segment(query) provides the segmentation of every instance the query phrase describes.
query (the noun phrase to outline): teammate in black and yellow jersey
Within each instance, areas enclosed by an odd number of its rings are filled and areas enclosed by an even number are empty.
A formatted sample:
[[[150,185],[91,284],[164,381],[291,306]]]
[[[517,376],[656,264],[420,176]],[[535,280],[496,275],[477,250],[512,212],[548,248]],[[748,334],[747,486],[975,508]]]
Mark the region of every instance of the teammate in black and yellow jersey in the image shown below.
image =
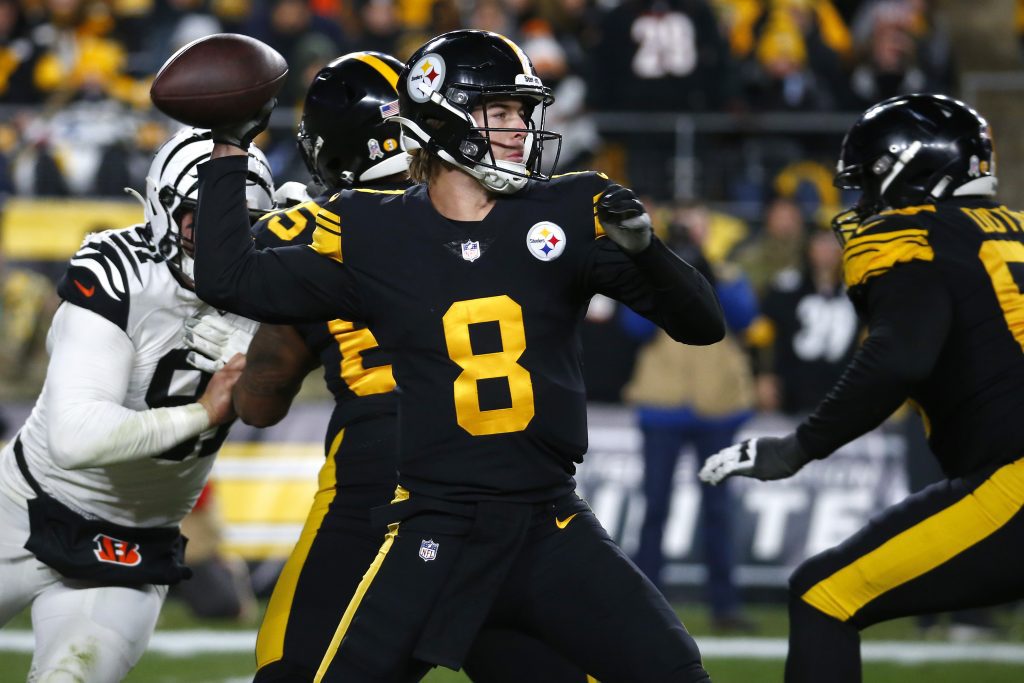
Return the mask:
[[[941,95],[910,95],[889,99],[867,110],[849,131],[843,144],[836,184],[862,192],[857,207],[837,217],[833,224],[844,247],[845,275],[851,299],[867,322],[868,336],[843,375],[812,415],[787,437],[751,439],[711,456],[700,476],[713,484],[733,474],[768,480],[788,477],[813,458],[822,458],[881,423],[908,398],[920,408],[929,430],[929,442],[948,479],[909,497],[875,518],[848,541],[803,563],[790,579],[790,646],[785,675],[787,683],[861,681],[859,629],[896,617],[984,606],[1024,597],[1024,554],[1019,552],[1024,535],[1024,349],[1024,215],[997,203],[992,145],[986,121],[967,105]]]
[[[318,490],[304,528],[274,590],[257,639],[257,683],[312,681],[337,625],[362,576],[378,550],[385,527],[370,525],[370,508],[388,503],[394,493],[397,476],[397,408],[391,367],[366,325],[337,319],[323,324],[262,325],[249,346],[247,367],[234,391],[235,410],[246,423],[262,427],[276,423],[285,415],[305,376],[316,367],[323,367],[325,381],[336,402],[325,437],[326,462],[320,472]],[[358,51],[342,56],[320,70],[307,91],[298,137],[300,152],[316,185],[326,193],[310,200],[302,183],[285,183],[288,198],[299,197],[298,202],[265,216],[252,230],[258,249],[311,243],[317,210],[338,190],[356,187],[386,190],[408,187],[408,155],[399,145],[397,80],[404,64],[387,54]],[[463,667],[477,683],[491,683],[516,680],[557,680],[561,683],[585,683],[587,676],[537,639],[505,629],[487,628],[477,639]],[[207,349],[216,346],[216,339],[205,339]]]
[[[635,195],[598,174],[584,173],[547,180],[537,172],[540,153],[558,139],[543,127],[543,111],[552,100],[523,51],[504,37],[480,31],[458,31],[435,38],[414,54],[398,82],[403,131],[420,145],[410,171],[424,183],[404,192],[344,191],[318,210],[312,246],[253,251],[240,198],[244,177],[236,149],[261,127],[257,121],[217,130],[218,148],[202,173],[197,252],[199,292],[214,303],[273,322],[299,322],[340,316],[366,322],[392,363],[400,415],[399,485],[396,501],[379,512],[390,529],[331,640],[316,681],[416,681],[432,664],[458,668],[482,624],[511,626],[538,637],[603,682],[708,681],[696,645],[664,599],[611,541],[587,506],[574,493],[573,473],[586,448],[586,413],[578,329],[590,296],[598,291],[622,300],[684,342],[708,344],[722,339],[722,312],[707,281],[652,236],[649,218]]]

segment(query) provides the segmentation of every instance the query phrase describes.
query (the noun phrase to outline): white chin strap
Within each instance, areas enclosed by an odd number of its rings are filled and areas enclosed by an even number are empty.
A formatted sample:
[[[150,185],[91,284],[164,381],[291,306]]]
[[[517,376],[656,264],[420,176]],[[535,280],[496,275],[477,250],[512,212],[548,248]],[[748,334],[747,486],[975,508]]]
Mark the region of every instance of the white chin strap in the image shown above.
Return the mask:
[[[501,194],[513,194],[523,189],[528,181],[525,164],[508,161],[497,161],[495,165],[500,168],[496,169],[478,164],[472,169],[467,169],[484,187],[491,191]]]
[[[392,156],[369,168],[360,175],[359,180],[363,182],[376,180],[400,173],[404,173],[408,171],[410,156],[406,153]]]

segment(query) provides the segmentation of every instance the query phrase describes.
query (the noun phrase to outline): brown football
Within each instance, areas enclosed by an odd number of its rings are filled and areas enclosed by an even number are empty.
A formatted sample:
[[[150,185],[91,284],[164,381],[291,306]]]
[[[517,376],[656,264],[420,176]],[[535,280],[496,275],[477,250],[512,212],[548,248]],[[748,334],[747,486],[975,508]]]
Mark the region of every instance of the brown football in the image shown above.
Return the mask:
[[[222,33],[198,39],[181,48],[167,60],[156,75],[150,89],[150,96],[156,108],[179,122],[202,128],[208,128],[243,121],[255,114],[280,91],[288,72],[288,66],[281,54],[261,41],[240,34]]]

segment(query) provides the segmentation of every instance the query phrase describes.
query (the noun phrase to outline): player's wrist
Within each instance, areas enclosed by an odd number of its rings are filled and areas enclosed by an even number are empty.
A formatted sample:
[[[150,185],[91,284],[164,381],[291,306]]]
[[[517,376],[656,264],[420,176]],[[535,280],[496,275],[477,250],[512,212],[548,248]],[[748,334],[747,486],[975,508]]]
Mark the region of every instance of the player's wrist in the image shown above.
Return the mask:
[[[205,394],[194,403],[189,406],[192,410],[193,416],[197,423],[201,419],[205,421],[201,429],[204,430],[217,424],[217,419],[218,415],[212,402],[208,396]]]
[[[247,151],[233,142],[217,140],[214,145],[211,157],[213,159],[230,156],[247,156]]]

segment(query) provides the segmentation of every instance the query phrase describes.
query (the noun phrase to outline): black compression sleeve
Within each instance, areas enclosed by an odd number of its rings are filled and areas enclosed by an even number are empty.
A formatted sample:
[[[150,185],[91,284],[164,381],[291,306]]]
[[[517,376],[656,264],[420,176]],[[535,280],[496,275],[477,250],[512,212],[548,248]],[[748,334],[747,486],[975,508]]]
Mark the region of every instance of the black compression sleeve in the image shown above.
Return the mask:
[[[199,166],[199,200],[196,217],[195,281],[198,296],[210,304],[263,322],[278,323],[318,322],[341,317],[350,320],[362,319],[352,274],[342,265],[302,245],[256,252],[250,233],[249,219],[245,201],[247,158],[242,155],[213,159]]]
[[[901,264],[868,285],[866,310],[869,335],[841,377],[811,415],[797,429],[798,441],[806,453],[813,458],[823,458],[841,446],[878,426],[905,401],[912,386],[929,375],[943,347],[952,320],[952,298],[939,278],[935,266],[923,263]]]
[[[674,254],[662,241],[655,237],[648,247],[631,258],[650,283],[652,296],[655,307],[647,315],[677,341],[690,344],[711,344],[721,340],[726,332],[723,313],[715,291],[705,277],[695,268]]]

